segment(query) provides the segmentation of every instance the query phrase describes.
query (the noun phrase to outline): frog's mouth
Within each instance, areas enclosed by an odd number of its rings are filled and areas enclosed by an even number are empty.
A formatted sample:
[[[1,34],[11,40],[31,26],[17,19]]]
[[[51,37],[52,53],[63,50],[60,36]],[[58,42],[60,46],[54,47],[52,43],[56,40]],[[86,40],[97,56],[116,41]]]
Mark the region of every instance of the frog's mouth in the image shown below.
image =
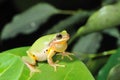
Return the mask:
[[[63,42],[65,42],[69,40],[70,38],[69,34],[67,34],[67,35],[63,37],[60,41]]]
[[[68,33],[67,36],[64,36],[63,39],[64,40],[68,41],[70,39],[70,35]]]

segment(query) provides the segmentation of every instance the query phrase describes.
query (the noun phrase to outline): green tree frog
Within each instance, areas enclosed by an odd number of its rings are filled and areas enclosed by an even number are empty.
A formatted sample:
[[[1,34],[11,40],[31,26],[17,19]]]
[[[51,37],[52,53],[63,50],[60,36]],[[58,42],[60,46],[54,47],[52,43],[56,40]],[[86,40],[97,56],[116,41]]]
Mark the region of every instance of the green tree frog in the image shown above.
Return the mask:
[[[53,66],[55,71],[56,71],[56,68],[57,66],[64,67],[66,66],[58,64],[55,62],[54,63],[52,57],[57,53],[61,53],[59,54],[63,56],[62,57],[66,56],[71,60],[73,59],[68,55],[70,55],[72,54],[64,51],[66,50],[68,45],[67,46],[67,42],[69,39],[70,38],[68,33],[66,32],[68,31],[63,30],[65,31],[63,31],[59,33],[52,34],[41,37],[35,41],[28,51],[27,50],[27,55],[29,56],[23,56],[22,59],[27,66],[30,70],[32,72],[39,72],[39,70],[34,67],[36,67],[36,63],[39,61],[43,61],[47,60],[47,61],[51,67],[52,66]]]

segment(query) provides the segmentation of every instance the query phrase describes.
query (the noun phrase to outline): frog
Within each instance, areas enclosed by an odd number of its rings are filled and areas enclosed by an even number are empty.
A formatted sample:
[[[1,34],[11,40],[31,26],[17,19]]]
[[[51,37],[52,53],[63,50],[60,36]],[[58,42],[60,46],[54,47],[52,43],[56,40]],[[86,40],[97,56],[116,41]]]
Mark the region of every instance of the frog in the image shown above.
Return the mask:
[[[65,65],[58,64],[59,61],[57,60],[55,63],[53,60],[53,56],[57,55],[55,54],[62,55],[62,60],[64,56],[68,57],[71,61],[72,59],[73,58],[69,55],[74,55],[68,52],[66,52],[66,50],[68,46],[68,41],[70,38],[70,36],[66,30],[63,30],[63,31],[56,33],[43,36],[37,39],[27,51],[26,50],[27,56],[23,56],[22,59],[23,61],[29,69],[31,73],[38,72],[40,72],[40,70],[36,68],[37,62],[47,61],[49,65],[53,67],[55,72],[56,70],[56,68],[59,67],[65,67]]]

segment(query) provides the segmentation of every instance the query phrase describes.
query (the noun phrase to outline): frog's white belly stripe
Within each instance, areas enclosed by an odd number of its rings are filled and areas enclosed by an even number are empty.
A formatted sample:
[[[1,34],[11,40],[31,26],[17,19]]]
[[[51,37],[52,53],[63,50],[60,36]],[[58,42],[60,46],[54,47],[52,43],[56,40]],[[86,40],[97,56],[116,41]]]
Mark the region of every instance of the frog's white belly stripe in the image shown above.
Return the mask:
[[[47,60],[47,54],[43,52],[36,55],[38,55],[38,61],[43,61]]]
[[[46,48],[40,52],[36,52],[35,54],[37,57],[38,61],[46,61],[47,59],[47,55],[46,50],[49,48]]]

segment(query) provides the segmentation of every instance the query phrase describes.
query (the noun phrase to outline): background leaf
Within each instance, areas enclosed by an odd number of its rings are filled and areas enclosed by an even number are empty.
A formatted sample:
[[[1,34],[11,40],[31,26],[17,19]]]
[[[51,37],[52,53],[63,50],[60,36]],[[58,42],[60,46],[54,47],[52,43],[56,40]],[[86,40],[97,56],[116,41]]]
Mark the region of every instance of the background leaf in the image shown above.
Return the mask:
[[[118,49],[118,51],[110,57],[107,63],[100,71],[98,75],[97,80],[106,80],[108,77],[108,75],[111,69],[118,64],[119,64],[120,60],[120,49]],[[115,76],[118,77],[120,76]]]
[[[120,73],[120,64],[118,64],[114,66],[110,71],[108,75],[108,79],[106,80],[119,80],[120,78],[119,79]]]
[[[61,30],[68,29],[72,31],[74,31],[72,30],[76,27],[78,27],[73,25],[81,22],[82,22],[88,17],[90,16],[92,12],[85,11],[81,10],[77,11],[75,12],[77,13],[75,13],[71,16],[61,21],[57,24],[55,25],[45,33],[48,34],[56,32],[60,32]]]
[[[103,7],[99,10],[92,14],[89,18],[87,22],[84,26],[81,26],[71,40],[70,43],[76,38],[80,36],[82,36],[89,33],[103,30],[104,29],[105,29],[118,26],[119,24],[120,26],[120,20],[119,22],[120,16],[120,11],[119,6],[120,8],[120,2],[117,3],[113,5],[108,5]]]
[[[25,34],[29,34],[33,32],[38,29],[41,25],[47,21],[49,17],[55,14],[59,13],[59,10],[52,6],[52,5],[45,3],[41,3],[39,4],[38,4],[33,7],[22,13],[17,15],[14,17],[12,22],[7,24],[2,31],[1,39],[6,39],[14,37],[19,34],[21,33]]]
[[[84,53],[95,53],[98,49],[100,47],[100,43],[102,39],[102,35],[101,34],[96,32],[97,33],[92,33],[83,37],[82,37],[77,41],[79,42],[75,42],[77,43],[73,46],[73,51],[72,49],[73,53],[79,53],[77,54]]]
[[[74,57],[72,58],[75,60],[71,61],[69,59],[65,58],[63,60],[58,56],[55,57],[54,60],[60,60],[60,64],[63,64],[67,66],[65,68],[59,67],[57,68],[57,72],[54,72],[54,69],[45,62],[40,63],[39,62],[38,67],[41,71],[41,73],[37,73],[33,74],[34,75],[30,77],[29,75],[29,71],[28,69],[21,60],[20,56],[26,55],[25,51],[30,47],[21,47],[23,48],[18,48],[6,51],[1,53],[0,56],[1,57],[3,58],[0,58],[0,80],[7,80],[9,77],[9,80],[74,80],[72,79],[79,80],[94,80],[93,76],[91,74],[83,63]],[[13,72],[10,77],[6,75],[10,75],[10,73]],[[11,63],[8,62],[12,61],[11,62]],[[47,76],[47,77],[44,76],[48,75]],[[5,61],[6,59],[6,63]]]
[[[111,29],[106,29],[102,31],[107,34],[116,38],[119,39],[120,35],[119,30],[116,28],[109,28]]]

